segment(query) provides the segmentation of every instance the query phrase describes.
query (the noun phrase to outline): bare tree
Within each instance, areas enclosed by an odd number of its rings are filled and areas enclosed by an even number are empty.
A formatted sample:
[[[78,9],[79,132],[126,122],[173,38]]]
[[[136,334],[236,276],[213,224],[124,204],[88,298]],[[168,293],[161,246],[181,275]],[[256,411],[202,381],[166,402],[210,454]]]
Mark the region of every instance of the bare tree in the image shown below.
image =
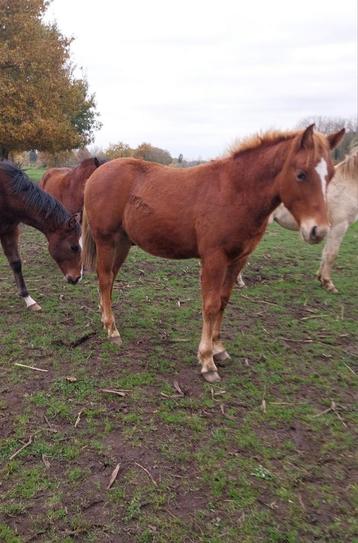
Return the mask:
[[[315,123],[317,130],[323,133],[329,133],[337,131],[344,127],[347,130],[344,138],[338,147],[334,150],[333,155],[336,162],[341,161],[347,153],[349,153],[352,148],[358,144],[358,120],[353,118],[318,116],[305,117],[298,123],[297,128],[304,128],[310,124]]]

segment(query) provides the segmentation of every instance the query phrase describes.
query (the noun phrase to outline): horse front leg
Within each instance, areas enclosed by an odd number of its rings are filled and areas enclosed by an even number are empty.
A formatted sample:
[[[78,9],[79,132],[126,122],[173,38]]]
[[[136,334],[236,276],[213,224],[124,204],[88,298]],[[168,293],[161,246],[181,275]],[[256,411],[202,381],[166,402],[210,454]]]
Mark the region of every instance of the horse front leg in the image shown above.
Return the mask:
[[[203,321],[202,334],[198,351],[198,359],[201,366],[201,373],[204,379],[209,382],[216,382],[221,380],[216,366],[214,360],[214,345],[213,340],[215,323],[219,315],[221,308],[221,291],[225,278],[227,267],[227,258],[222,253],[217,253],[202,259],[201,280],[201,285],[203,305],[202,307]]]
[[[229,301],[233,287],[237,278],[241,276],[241,272],[247,260],[246,258],[231,263],[227,269],[225,279],[222,287],[220,296],[221,302],[220,310],[217,317],[214,325],[213,340],[213,344],[214,360],[218,365],[222,365],[226,360],[231,358],[224,345],[221,339],[221,330],[224,313],[224,311]]]
[[[347,222],[342,222],[332,227],[327,236],[327,240],[322,253],[322,257],[319,271],[317,272],[317,276],[323,287],[329,291],[335,293],[339,293],[331,278],[331,271],[344,236],[347,230],[349,225]]]
[[[5,255],[14,274],[16,284],[19,294],[24,300],[27,308],[33,311],[40,311],[41,309],[40,305],[29,295],[22,272],[22,265],[20,255],[18,249],[18,244],[19,230],[17,225],[14,228],[0,235],[0,239]]]

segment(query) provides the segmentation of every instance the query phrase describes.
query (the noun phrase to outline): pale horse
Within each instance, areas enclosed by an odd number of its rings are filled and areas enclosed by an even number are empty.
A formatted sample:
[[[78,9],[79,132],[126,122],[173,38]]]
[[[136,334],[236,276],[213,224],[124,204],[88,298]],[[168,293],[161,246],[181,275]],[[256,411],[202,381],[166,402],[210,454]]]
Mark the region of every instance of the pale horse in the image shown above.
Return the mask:
[[[335,174],[328,186],[326,195],[327,201],[328,214],[331,227],[327,236],[321,259],[320,267],[317,273],[318,278],[324,288],[334,293],[338,292],[331,278],[331,271],[344,236],[349,226],[358,220],[358,145],[346,156],[344,160],[335,166]],[[292,230],[299,230],[298,225],[293,216],[282,203],[280,204],[272,214],[269,219],[269,223],[275,221],[283,227]],[[239,288],[246,287],[241,274],[236,278]],[[325,173],[323,164],[321,175],[322,188],[325,192]]]

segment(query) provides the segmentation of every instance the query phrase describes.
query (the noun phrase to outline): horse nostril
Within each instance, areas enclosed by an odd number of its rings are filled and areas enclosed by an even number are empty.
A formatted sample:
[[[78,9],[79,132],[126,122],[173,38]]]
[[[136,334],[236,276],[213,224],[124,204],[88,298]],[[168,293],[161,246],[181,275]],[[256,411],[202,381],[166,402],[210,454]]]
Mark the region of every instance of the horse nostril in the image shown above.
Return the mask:
[[[316,240],[317,238],[317,226],[313,226],[315,227],[312,227],[310,235],[311,240]]]
[[[68,283],[72,284],[76,284],[80,280],[80,276],[76,277],[68,276],[66,278]]]

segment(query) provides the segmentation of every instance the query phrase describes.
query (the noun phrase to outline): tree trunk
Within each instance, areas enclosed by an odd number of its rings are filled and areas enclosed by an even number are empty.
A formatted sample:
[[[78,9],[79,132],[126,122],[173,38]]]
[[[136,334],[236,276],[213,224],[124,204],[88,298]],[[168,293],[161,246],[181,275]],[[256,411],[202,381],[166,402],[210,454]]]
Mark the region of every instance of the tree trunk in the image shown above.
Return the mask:
[[[8,159],[9,155],[9,150],[4,147],[0,144],[0,160]]]

